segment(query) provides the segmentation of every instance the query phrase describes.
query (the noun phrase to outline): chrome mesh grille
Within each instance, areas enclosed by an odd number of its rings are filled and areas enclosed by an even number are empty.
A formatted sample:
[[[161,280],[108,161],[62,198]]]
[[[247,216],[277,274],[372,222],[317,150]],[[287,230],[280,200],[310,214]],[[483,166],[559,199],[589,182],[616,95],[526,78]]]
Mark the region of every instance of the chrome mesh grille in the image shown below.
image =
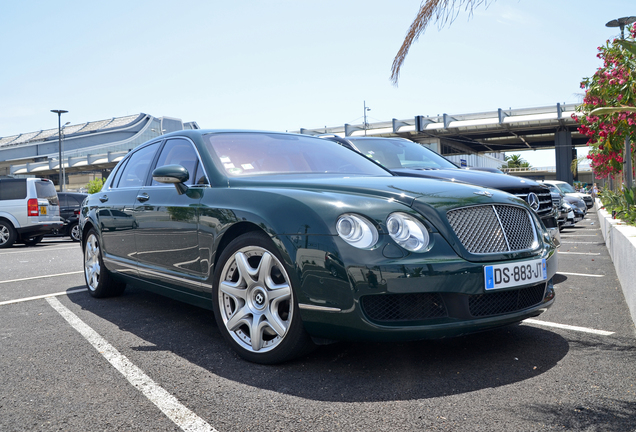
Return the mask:
[[[527,211],[519,207],[504,205],[489,205],[487,206],[475,206],[452,210],[447,213],[448,220],[455,233],[464,247],[471,253],[477,254],[499,253],[532,249],[536,240],[533,222]]]

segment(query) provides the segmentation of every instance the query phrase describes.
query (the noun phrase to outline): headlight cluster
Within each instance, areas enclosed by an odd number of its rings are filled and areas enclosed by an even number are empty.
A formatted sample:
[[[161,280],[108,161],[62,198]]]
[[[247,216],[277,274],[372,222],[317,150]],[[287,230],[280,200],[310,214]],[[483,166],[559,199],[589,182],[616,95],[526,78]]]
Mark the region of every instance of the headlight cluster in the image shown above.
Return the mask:
[[[427,228],[420,221],[405,213],[397,212],[389,215],[386,221],[387,230],[392,239],[399,245],[405,249],[412,252],[424,252],[429,244],[430,239]],[[337,231],[340,237],[351,245],[361,249],[370,249],[375,246],[379,238],[378,232],[373,223],[362,216],[351,214],[343,214],[338,220],[336,226]]]
[[[429,243],[429,235],[427,230],[421,222],[407,214],[403,213],[394,213],[389,216],[386,223],[389,234],[393,239],[397,243],[404,248],[412,252],[420,252],[425,250]]]
[[[338,233],[343,240],[356,247],[362,249],[370,249],[378,242],[378,232],[371,222],[359,216],[351,214],[344,214],[338,219],[336,227]]]

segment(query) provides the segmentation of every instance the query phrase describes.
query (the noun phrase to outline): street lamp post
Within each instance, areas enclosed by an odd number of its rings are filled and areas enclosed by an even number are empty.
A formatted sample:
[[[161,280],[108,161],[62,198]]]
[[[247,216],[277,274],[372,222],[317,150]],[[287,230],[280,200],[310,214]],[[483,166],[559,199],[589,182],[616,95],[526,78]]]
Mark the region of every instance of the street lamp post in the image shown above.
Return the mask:
[[[65,176],[65,172],[63,164],[62,155],[63,151],[62,150],[61,125],[61,114],[69,112],[65,110],[51,110],[51,112],[58,114],[58,140],[59,148],[58,146],[59,156],[59,167],[60,183],[59,181],[60,187],[60,192],[64,192]]]
[[[367,130],[368,126],[367,119],[367,111],[369,111],[372,109],[366,106],[366,101],[362,101],[364,102],[364,110],[363,114],[364,120],[364,129],[365,137],[367,134]]]

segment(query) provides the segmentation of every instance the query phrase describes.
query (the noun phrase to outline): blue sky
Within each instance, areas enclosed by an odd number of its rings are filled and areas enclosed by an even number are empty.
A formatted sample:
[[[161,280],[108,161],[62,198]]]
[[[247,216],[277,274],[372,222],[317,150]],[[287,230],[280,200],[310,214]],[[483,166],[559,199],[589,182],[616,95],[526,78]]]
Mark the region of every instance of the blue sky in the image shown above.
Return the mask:
[[[619,17],[636,15],[636,4],[627,0],[498,0],[477,8],[471,18],[462,10],[450,27],[430,27],[412,47],[402,69],[398,88],[389,82],[391,64],[420,5],[420,0],[381,1],[377,0],[341,1],[268,0],[200,1],[122,1],[97,2],[59,1],[3,2],[0,11],[2,66],[0,70],[0,137],[56,127],[57,119],[50,109],[68,109],[62,120],[73,124],[140,113],[181,118],[185,121],[196,121],[202,128],[237,128],[285,131],[362,122],[364,100],[370,108],[370,122],[410,118],[419,115],[455,114],[581,102],[580,79],[591,75],[599,65],[595,48],[620,31],[604,27],[606,22]]]

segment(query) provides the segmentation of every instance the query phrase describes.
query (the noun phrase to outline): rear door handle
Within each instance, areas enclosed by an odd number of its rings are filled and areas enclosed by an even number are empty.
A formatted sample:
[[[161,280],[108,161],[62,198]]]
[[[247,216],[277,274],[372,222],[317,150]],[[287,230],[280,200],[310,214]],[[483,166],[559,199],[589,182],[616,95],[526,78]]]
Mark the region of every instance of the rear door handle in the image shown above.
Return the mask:
[[[100,202],[103,202],[101,203],[108,201],[108,199],[107,195],[104,195],[99,198]]]
[[[140,194],[136,197],[139,202],[144,202],[150,199],[149,195],[145,193],[141,193],[143,194]]]

